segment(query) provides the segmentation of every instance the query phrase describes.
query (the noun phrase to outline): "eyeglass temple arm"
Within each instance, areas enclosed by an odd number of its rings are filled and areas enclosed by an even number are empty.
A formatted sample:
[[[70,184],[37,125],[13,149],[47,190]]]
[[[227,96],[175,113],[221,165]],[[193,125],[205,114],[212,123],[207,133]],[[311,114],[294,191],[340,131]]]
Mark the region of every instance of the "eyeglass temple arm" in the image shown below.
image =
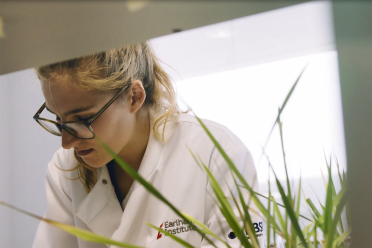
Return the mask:
[[[127,84],[129,85],[124,88],[105,105],[101,110],[97,112],[95,116],[94,116],[90,119],[88,120],[88,124],[90,124],[102,114],[114,101],[118,98],[121,93],[127,89],[128,89],[131,84]]]
[[[44,102],[44,103],[33,117],[34,118],[38,117],[45,107],[46,106],[46,102]]]

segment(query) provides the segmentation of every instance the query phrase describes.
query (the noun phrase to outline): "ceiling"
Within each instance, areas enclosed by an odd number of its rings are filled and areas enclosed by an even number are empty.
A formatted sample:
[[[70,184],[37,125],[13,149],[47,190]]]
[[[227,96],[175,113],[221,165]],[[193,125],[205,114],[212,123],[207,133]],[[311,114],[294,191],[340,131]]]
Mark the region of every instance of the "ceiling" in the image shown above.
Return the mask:
[[[182,1],[158,0],[137,2],[133,1],[44,1],[13,1],[0,2],[0,15],[2,19],[5,36],[0,39],[0,75],[77,57],[131,44],[170,34],[178,30],[187,30],[284,7],[308,1],[285,0],[281,1],[211,1],[207,0],[201,1]]]

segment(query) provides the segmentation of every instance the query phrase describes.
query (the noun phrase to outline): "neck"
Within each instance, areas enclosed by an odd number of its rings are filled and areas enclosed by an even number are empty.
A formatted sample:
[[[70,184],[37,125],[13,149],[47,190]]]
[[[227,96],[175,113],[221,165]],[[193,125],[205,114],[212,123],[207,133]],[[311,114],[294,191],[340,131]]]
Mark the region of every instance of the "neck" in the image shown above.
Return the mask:
[[[138,171],[139,168],[148,144],[150,130],[150,126],[149,121],[145,121],[137,124],[130,141],[118,154],[121,159],[122,159],[134,169]],[[116,194],[120,203],[121,203],[129,191],[134,179],[129,176],[115,161],[111,161],[108,165],[109,170],[111,179],[115,189]]]
[[[150,125],[148,120],[147,120],[137,124],[130,141],[118,154],[121,159],[122,159],[134,169],[138,171],[140,165],[146,150],[149,138],[150,130]],[[115,165],[116,167],[120,167],[119,165]],[[124,173],[123,169],[121,171]]]

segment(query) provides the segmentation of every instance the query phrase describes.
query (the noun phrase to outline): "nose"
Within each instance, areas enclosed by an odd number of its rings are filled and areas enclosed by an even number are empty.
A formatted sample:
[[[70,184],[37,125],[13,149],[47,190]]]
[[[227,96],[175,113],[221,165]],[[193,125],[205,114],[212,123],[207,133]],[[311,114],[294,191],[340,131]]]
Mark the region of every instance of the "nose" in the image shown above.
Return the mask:
[[[81,139],[77,138],[66,131],[64,130],[62,130],[62,147],[65,149],[69,149],[75,145],[76,144],[81,142]]]

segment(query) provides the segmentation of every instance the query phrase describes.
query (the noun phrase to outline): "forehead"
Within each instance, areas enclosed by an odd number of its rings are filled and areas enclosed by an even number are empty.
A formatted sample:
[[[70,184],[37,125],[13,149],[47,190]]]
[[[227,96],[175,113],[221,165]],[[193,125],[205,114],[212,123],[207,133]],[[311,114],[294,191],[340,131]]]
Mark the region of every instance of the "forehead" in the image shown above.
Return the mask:
[[[65,113],[74,109],[98,104],[104,101],[110,97],[111,93],[100,92],[97,90],[89,90],[79,87],[73,82],[71,78],[66,77],[61,79],[55,80],[51,80],[46,82],[42,82],[42,89],[43,93],[46,103],[47,108],[59,115],[63,115]]]

